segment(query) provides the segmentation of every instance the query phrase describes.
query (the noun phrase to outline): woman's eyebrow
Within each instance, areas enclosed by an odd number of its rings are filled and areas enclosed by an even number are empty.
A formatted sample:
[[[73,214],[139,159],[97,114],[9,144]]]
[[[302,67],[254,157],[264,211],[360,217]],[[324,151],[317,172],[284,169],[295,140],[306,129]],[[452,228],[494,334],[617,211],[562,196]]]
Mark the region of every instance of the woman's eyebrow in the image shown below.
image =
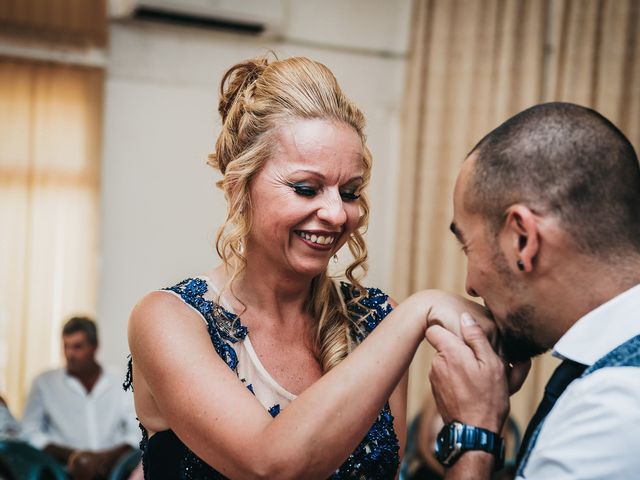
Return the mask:
[[[325,176],[321,173],[313,170],[307,169],[299,169],[291,172],[291,174],[302,173],[306,173],[311,174],[324,180]]]
[[[307,173],[315,176],[323,180],[326,180],[326,177],[321,173],[313,170],[307,169],[297,169],[299,170],[295,170],[290,173],[292,175],[298,173]],[[357,175],[348,180],[345,184],[360,180],[361,181],[364,179],[362,175]]]

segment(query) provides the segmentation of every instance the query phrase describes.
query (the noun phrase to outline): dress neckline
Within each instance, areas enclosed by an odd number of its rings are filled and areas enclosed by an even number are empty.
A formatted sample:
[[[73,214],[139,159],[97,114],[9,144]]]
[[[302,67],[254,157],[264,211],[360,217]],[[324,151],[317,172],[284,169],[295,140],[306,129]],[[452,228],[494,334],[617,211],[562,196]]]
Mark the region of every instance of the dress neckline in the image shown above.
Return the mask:
[[[211,290],[213,294],[218,296],[219,302],[212,299],[210,300],[215,303],[228,314],[235,316],[241,326],[245,328],[247,333],[244,339],[243,343],[252,362],[264,378],[274,390],[292,402],[298,396],[290,392],[274,379],[265,367],[259,358],[251,342],[249,329],[243,324],[241,318],[221,297],[220,292],[216,286],[207,275],[199,275],[195,278],[199,278],[206,282],[207,290]]]

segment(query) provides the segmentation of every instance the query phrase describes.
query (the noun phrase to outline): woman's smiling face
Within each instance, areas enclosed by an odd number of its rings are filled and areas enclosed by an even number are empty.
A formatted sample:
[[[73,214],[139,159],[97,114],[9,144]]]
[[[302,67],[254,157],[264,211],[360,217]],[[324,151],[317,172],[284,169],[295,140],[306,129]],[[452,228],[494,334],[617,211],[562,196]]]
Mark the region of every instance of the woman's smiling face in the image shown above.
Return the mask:
[[[314,277],[325,270],[330,259],[345,242],[358,225],[360,214],[359,196],[364,174],[362,141],[354,129],[344,123],[317,119],[296,119],[283,125],[277,132],[274,152],[250,184],[252,219],[251,229],[246,242],[246,256],[249,263],[259,262],[264,267],[279,269],[307,277]]]

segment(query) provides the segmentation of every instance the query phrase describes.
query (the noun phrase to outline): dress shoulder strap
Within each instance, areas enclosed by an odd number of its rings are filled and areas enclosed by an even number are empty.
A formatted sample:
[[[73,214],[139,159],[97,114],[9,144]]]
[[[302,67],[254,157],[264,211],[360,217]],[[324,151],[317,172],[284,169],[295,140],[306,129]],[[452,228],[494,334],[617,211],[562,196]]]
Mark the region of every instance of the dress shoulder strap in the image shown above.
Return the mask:
[[[231,345],[239,341],[244,340],[247,334],[247,328],[243,326],[238,316],[228,311],[218,304],[203,297],[209,288],[205,279],[197,278],[189,278],[173,286],[163,289],[177,294],[184,302],[198,311],[204,319],[215,350],[218,354],[232,370],[236,370],[238,361],[237,356]]]
[[[389,296],[377,288],[364,288],[361,294],[359,289],[347,282],[340,282],[340,290],[346,306],[347,311],[351,319],[351,336],[353,341],[358,344],[362,342],[392,310],[392,308],[388,301]]]

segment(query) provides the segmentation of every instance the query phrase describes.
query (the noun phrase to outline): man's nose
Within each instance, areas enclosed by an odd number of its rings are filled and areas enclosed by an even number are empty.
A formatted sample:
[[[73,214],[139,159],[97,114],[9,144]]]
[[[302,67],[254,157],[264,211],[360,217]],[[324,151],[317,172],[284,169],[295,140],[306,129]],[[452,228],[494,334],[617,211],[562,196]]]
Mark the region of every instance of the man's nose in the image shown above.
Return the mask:
[[[471,285],[468,276],[465,283],[465,289],[467,294],[472,297],[479,297],[479,296],[475,290]]]

